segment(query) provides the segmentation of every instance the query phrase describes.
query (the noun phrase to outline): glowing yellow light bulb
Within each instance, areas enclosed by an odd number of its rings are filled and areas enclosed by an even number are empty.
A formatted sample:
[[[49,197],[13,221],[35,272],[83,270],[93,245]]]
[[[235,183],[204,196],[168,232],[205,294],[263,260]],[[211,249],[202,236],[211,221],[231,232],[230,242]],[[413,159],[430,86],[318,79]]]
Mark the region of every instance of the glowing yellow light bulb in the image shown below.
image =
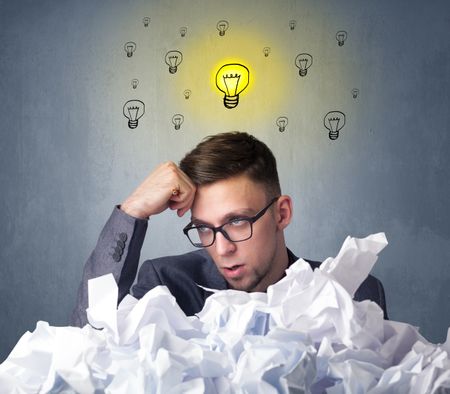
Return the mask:
[[[249,69],[244,65],[236,63],[224,64],[218,71],[216,75],[216,87],[225,94],[224,99],[224,106],[229,109],[234,108],[239,104],[239,94],[249,85]]]

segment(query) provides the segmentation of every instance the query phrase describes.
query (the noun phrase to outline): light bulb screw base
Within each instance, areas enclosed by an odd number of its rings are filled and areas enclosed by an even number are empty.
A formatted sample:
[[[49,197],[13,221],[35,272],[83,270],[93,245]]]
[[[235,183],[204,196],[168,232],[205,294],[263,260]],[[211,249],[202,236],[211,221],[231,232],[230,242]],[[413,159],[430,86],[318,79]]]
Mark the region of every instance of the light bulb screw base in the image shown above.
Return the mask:
[[[339,131],[330,131],[329,134],[329,139],[334,140],[336,140],[339,136]]]
[[[239,95],[235,95],[237,96],[225,96],[224,99],[224,106],[229,109],[235,108],[238,105],[239,101]]]
[[[307,75],[307,69],[304,70],[302,69],[299,70],[299,75],[303,77]]]
[[[131,129],[135,129],[138,125],[138,120],[129,120],[128,123],[128,127]]]
[[[177,66],[169,66],[169,71],[172,75],[173,74],[177,72]]]

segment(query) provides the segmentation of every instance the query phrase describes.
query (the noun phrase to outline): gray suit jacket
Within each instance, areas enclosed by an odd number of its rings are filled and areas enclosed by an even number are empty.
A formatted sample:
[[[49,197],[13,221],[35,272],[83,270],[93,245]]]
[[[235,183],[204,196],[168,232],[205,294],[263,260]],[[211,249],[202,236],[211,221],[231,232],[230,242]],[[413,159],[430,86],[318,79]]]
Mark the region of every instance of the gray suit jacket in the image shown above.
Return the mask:
[[[227,283],[217,269],[214,263],[205,250],[201,249],[186,254],[174,256],[168,256],[146,261],[140,267],[136,284],[132,286],[137,273],[141,249],[147,227],[147,220],[143,220],[132,218],[116,207],[106,224],[101,233],[96,246],[85,265],[82,279],[78,292],[77,304],[72,313],[71,324],[81,327],[87,324],[86,310],[88,303],[87,284],[88,280],[108,273],[112,273],[118,285],[119,292],[118,303],[129,293],[131,287],[131,294],[137,298],[143,297],[146,292],[158,285],[166,285],[186,315],[192,315],[200,311],[203,307],[206,299],[211,293],[198,286],[216,289],[227,289]],[[369,299],[377,303],[383,309],[386,320],[387,315],[384,291],[381,282],[370,274],[356,291],[354,299],[359,300]],[[298,259],[288,250],[290,264]],[[307,260],[313,269],[318,267],[321,263]]]

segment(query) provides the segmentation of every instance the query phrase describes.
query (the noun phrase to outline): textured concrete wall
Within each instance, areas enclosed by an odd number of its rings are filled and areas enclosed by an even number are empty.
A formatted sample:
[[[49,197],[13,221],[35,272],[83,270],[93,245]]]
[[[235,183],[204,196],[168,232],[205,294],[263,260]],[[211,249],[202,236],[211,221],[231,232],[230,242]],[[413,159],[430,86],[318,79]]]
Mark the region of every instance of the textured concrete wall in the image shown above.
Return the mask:
[[[83,265],[114,205],[121,202],[155,165],[164,160],[177,161],[205,135],[236,129],[251,132],[268,144],[277,156],[284,191],[295,199],[295,219],[287,231],[288,245],[297,255],[317,260],[335,255],[346,235],[363,236],[383,230],[390,242],[373,271],[384,282],[391,318],[421,327],[421,332],[433,342],[443,342],[450,322],[450,262],[450,136],[450,74],[449,7],[447,2],[345,0],[335,1],[218,1],[214,0],[178,1],[20,1],[0,1],[0,89],[1,95],[0,186],[0,292],[2,303],[0,358],[4,359],[25,330],[33,330],[37,320],[45,320],[54,325],[67,325]],[[186,251],[190,247],[180,231],[187,220],[167,212],[151,221],[142,258]],[[231,110],[224,108],[221,95],[211,81],[218,64],[236,58],[250,66],[252,83],[242,95],[238,107]],[[144,101],[147,110],[136,129],[129,129],[121,108],[130,98]],[[323,120],[327,111],[342,110],[347,120],[337,140],[330,140]],[[172,48],[183,52],[183,61],[176,73],[170,74],[163,58]],[[302,51],[313,55],[313,64],[305,77],[300,76],[293,59]],[[229,30],[221,38],[215,26],[221,18],[230,22]],[[178,112],[185,116],[180,130],[174,130],[171,117]],[[290,119],[286,130],[281,134],[275,122],[280,115]],[[136,43],[136,52],[128,58],[123,47],[128,40]],[[335,36],[340,29],[349,33],[343,46],[339,46]],[[140,80],[136,90],[130,85],[133,78]],[[289,20],[298,21],[294,30],[289,29]],[[272,48],[268,57],[263,56],[263,47]],[[352,97],[352,88],[360,89],[357,99]],[[188,88],[192,93],[188,100],[182,93]],[[147,28],[142,19],[152,18]],[[178,30],[187,27],[185,38]]]

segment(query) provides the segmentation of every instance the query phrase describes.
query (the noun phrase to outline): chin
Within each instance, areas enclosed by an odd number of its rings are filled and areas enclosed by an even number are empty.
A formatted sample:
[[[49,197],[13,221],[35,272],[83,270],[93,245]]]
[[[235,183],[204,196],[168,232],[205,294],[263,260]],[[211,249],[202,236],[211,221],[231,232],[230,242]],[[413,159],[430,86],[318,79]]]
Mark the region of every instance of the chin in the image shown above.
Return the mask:
[[[260,281],[256,280],[254,281],[257,283],[229,283],[230,287],[236,290],[238,290],[248,292],[263,292],[266,290],[263,290],[259,289],[260,285]]]

